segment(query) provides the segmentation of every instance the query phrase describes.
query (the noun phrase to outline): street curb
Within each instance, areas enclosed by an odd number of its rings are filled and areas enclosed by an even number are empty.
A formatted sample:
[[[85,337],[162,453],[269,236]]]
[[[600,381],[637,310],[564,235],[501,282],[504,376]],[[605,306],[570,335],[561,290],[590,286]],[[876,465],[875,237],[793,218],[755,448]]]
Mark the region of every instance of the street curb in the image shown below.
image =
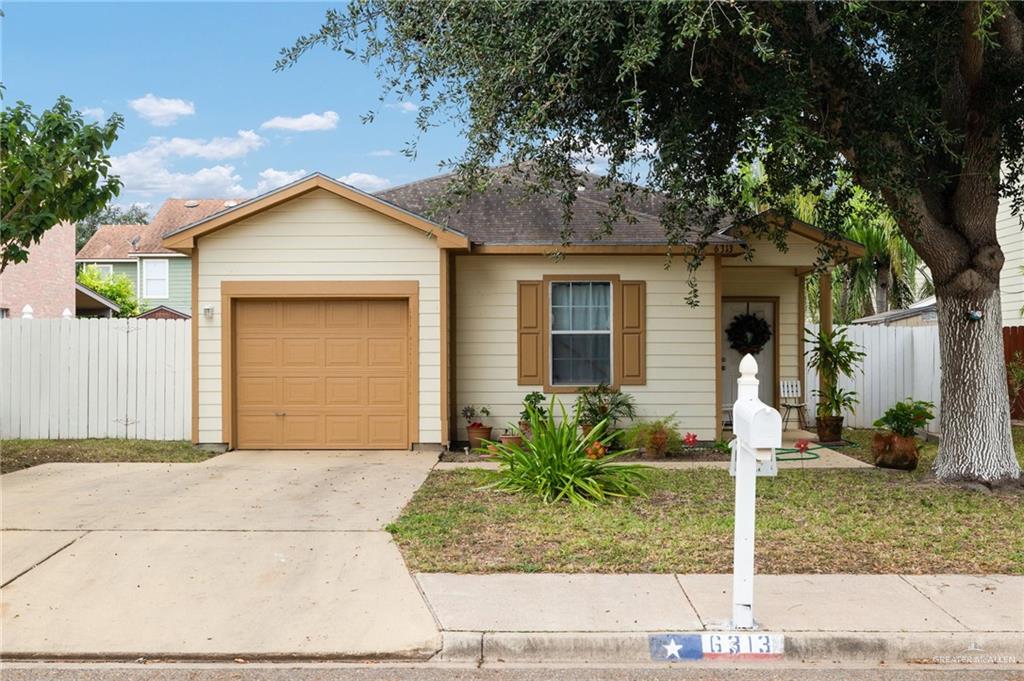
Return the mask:
[[[830,663],[910,663],[936,665],[1024,665],[1024,632],[754,632],[782,635],[785,639],[785,653],[775,657],[776,661]],[[442,632],[442,648],[432,660],[449,662],[502,663],[641,663],[666,662],[652,657],[650,634],[639,632],[447,632]],[[719,633],[705,630],[684,632],[651,632],[651,635],[687,637]],[[730,664],[730,657],[721,657],[714,661]],[[675,664],[693,664],[689,660],[669,661]]]

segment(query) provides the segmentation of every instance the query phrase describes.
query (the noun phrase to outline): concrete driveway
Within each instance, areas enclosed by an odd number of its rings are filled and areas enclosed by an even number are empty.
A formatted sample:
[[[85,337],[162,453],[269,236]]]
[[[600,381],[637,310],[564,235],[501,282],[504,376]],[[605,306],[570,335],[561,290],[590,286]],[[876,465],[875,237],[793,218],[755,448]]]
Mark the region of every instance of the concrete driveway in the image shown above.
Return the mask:
[[[232,452],[198,464],[47,464],[0,477],[2,497],[0,654],[5,656],[206,657],[377,657],[427,657],[441,645],[436,625],[384,526],[396,517],[436,461],[436,454],[400,452]]]

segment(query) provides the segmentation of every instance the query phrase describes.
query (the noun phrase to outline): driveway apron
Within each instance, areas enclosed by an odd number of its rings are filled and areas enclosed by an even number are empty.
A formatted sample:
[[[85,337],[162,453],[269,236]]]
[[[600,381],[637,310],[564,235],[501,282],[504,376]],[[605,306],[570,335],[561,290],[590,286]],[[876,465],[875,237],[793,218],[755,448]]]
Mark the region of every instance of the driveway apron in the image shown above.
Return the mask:
[[[435,454],[402,452],[232,452],[199,464],[49,464],[2,476],[3,546],[0,651],[4,656],[75,657],[323,657],[327,658],[428,657],[441,645],[436,625],[384,526],[395,518],[436,462]]]

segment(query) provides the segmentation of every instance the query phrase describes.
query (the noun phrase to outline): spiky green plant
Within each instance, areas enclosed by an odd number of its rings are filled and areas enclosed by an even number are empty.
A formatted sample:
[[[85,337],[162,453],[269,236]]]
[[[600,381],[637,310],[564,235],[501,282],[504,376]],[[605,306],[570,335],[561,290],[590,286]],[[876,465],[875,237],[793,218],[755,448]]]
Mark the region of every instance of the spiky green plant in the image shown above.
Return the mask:
[[[646,475],[646,466],[616,461],[622,456],[636,450],[610,451],[618,433],[607,433],[608,420],[602,420],[586,433],[581,433],[579,417],[576,413],[570,417],[563,404],[553,397],[545,415],[527,404],[531,436],[520,443],[489,442],[493,458],[500,464],[494,480],[485,487],[509,492],[535,495],[548,504],[566,500],[574,505],[589,505],[614,499],[642,496],[643,491],[639,484]],[[560,419],[555,419],[556,403]]]

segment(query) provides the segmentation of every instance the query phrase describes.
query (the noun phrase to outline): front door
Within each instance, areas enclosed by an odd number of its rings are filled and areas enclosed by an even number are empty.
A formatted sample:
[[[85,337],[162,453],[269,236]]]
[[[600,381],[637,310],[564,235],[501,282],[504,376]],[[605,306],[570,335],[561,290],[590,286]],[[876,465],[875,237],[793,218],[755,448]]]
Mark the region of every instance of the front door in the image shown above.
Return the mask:
[[[743,356],[742,352],[732,347],[726,333],[735,319],[743,315],[753,315],[768,322],[771,337],[754,356],[758,364],[759,398],[767,404],[775,406],[775,370],[776,336],[775,321],[777,300],[761,298],[753,299],[724,298],[721,306],[722,350],[720,379],[722,383],[720,412],[724,425],[731,426],[732,418],[732,406],[736,399],[739,364]]]

